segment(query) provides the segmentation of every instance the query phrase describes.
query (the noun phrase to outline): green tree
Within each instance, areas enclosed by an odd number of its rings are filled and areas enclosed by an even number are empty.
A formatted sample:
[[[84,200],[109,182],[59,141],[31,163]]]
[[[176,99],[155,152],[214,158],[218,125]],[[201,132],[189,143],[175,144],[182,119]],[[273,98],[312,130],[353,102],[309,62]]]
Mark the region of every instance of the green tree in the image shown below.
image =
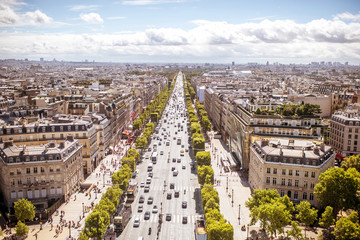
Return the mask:
[[[102,239],[102,238],[105,233],[107,228],[110,223],[110,218],[109,214],[105,211],[94,211],[93,212],[89,214],[85,221],[85,229],[86,235],[92,238]]]
[[[314,192],[319,202],[323,206],[329,206],[333,207],[335,217],[339,211],[343,209],[346,210],[354,207],[358,205],[359,201],[357,194],[359,190],[359,173],[355,169],[351,168],[346,171],[342,168],[330,168],[320,175],[318,185],[317,183],[314,189]]]
[[[300,213],[295,216],[300,220],[300,222],[305,224],[306,227],[310,226],[311,225],[316,221],[317,217],[317,210],[312,208],[311,207],[310,203],[307,201],[301,201],[300,204],[296,206],[296,210]],[[306,228],[305,229],[305,238],[306,236]]]
[[[198,166],[198,180],[200,185],[205,185],[207,176],[208,177],[209,175],[211,179],[210,178],[211,183],[207,182],[208,185],[213,185],[214,179],[214,173],[213,169],[209,166],[204,165],[202,166]]]
[[[297,240],[301,240],[304,239],[302,234],[301,232],[301,228],[298,227],[298,223],[296,221],[292,221],[291,223],[292,229],[287,231],[287,235],[292,237]]]
[[[209,131],[211,130],[211,126],[212,126],[210,121],[209,121],[208,117],[204,116],[202,119],[202,124],[204,128],[205,131]]]
[[[133,123],[133,131],[140,129],[141,125],[142,127],[142,123],[141,119],[136,119]]]
[[[356,240],[360,239],[360,229],[358,213],[354,211],[347,217],[343,217],[338,220],[334,229],[333,234],[334,234],[336,239],[339,240]]]
[[[116,214],[115,213],[116,208],[113,202],[112,202],[107,198],[102,198],[99,203],[95,207],[96,210],[105,211],[112,215]]]
[[[14,203],[15,215],[18,220],[22,222],[23,222],[26,220],[32,221],[34,219],[35,215],[35,207],[31,202],[26,199],[19,199],[18,201]]]
[[[191,134],[197,133],[201,133],[201,127],[199,123],[197,122],[192,122],[190,126],[191,132]]]
[[[129,157],[133,157],[136,161],[139,161],[140,159],[140,154],[137,150],[132,148],[133,149],[129,149],[128,151],[128,155]]]
[[[108,198],[113,204],[116,208],[119,204],[119,199],[123,192],[122,189],[121,190],[119,186],[112,186],[114,187],[109,187],[103,195],[101,199],[103,199]]]
[[[199,152],[197,151],[205,150],[205,140],[202,136],[202,138],[193,138],[193,142],[194,152]]]
[[[327,206],[324,212],[323,212],[321,217],[319,223],[320,226],[328,229],[330,226],[334,224],[335,220],[333,216],[333,208],[329,206]]]
[[[22,237],[27,235],[29,231],[29,230],[28,226],[24,223],[20,221],[18,221],[17,225],[15,227],[16,234],[18,237]]]
[[[158,120],[158,113],[151,113],[151,121],[153,122],[157,122]]]
[[[233,227],[231,224],[223,222],[214,222],[212,223],[207,225],[208,239],[211,240],[233,240]]]
[[[206,213],[214,209],[219,210],[220,210],[220,206],[219,205],[215,200],[214,198],[210,198],[206,203],[204,208],[205,212]]]
[[[354,156],[345,157],[341,163],[341,167],[347,170],[350,168],[355,168],[359,173],[360,171],[360,155],[352,155]]]
[[[212,209],[208,209],[205,213],[206,222],[209,223],[214,222],[212,221],[218,222],[223,219],[223,217],[220,212],[219,209],[214,208]]]
[[[200,151],[196,153],[196,158],[195,156],[198,165],[200,166],[205,165],[210,166],[211,164],[211,157],[210,152],[206,151]]]
[[[208,200],[212,198],[214,199],[216,203],[219,203],[219,196],[217,190],[212,186],[204,185],[206,186],[202,187],[201,192],[202,201],[202,205],[205,206]]]
[[[123,157],[122,160],[122,166],[128,166],[131,170],[131,172],[135,172],[136,165],[135,158],[134,159],[132,155],[131,157]]]
[[[141,138],[137,138],[136,141],[136,148],[141,149],[145,149],[147,145],[147,139],[144,137],[139,137]]]

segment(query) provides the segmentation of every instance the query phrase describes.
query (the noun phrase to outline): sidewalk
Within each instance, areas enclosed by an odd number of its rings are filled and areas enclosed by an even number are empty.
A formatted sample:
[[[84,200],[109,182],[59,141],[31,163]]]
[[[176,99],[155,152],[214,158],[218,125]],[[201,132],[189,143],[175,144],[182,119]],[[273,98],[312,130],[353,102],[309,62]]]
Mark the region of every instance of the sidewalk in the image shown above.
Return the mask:
[[[220,139],[214,139],[214,132],[210,132],[210,144],[206,144],[206,151],[211,151],[212,161],[212,167],[214,171],[215,187],[219,193],[220,201],[220,213],[231,223],[234,228],[234,239],[246,239],[247,235],[247,227],[245,232],[240,230],[242,225],[248,226],[246,225],[251,221],[249,216],[250,212],[245,206],[245,203],[251,195],[250,188],[245,177],[239,172],[225,172],[221,165],[220,155],[226,151]],[[239,210],[240,212],[240,221],[239,218]]]
[[[115,147],[115,153],[106,156],[92,173],[88,177],[83,183],[93,183],[101,192],[96,194],[93,189],[87,197],[85,192],[77,192],[73,194],[68,202],[61,205],[58,209],[58,213],[56,212],[52,215],[53,221],[52,223],[53,227],[51,230],[51,223],[43,221],[42,230],[40,230],[40,225],[35,225],[29,226],[28,240],[43,239],[68,239],[70,236],[76,239],[84,226],[85,220],[91,211],[91,206],[96,204],[100,201],[102,194],[107,190],[105,189],[112,185],[111,180],[111,174],[119,170],[121,166],[121,160],[129,146],[126,146],[124,140]],[[62,231],[58,234],[54,233],[58,224],[60,228],[60,214],[64,211],[63,221],[74,223],[76,226],[79,221],[80,227],[76,228],[71,227],[71,228],[63,226]],[[15,233],[15,229],[13,228],[11,233]],[[83,209],[89,209],[84,212],[83,214]],[[35,235],[37,232],[37,239]],[[5,237],[9,235],[4,235]]]

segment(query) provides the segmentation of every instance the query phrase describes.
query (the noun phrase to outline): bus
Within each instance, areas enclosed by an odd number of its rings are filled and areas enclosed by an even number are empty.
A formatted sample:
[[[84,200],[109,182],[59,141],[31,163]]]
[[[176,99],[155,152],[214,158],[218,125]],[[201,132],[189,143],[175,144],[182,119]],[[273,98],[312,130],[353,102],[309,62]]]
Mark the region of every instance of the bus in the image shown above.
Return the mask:
[[[152,155],[151,160],[153,164],[156,164],[157,160],[157,154],[158,156],[157,152],[153,152]]]
[[[181,145],[181,137],[178,137],[177,140],[177,145]]]

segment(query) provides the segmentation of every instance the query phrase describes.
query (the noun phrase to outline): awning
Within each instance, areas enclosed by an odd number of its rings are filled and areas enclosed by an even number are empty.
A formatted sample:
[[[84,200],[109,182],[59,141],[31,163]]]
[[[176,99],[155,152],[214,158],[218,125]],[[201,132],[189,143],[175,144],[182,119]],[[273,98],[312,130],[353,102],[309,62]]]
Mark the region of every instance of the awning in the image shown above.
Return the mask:
[[[338,154],[336,154],[336,157],[342,159],[344,159],[344,157]]]

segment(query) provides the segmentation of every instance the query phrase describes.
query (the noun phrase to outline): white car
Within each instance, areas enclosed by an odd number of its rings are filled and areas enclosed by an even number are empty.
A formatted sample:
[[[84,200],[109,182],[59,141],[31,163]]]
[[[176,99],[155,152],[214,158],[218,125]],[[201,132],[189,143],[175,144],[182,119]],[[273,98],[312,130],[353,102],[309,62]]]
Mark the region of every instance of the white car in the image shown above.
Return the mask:
[[[133,225],[133,227],[139,227],[140,223],[140,219],[139,218],[135,218]]]
[[[143,182],[142,183],[141,181],[140,186],[142,189],[145,185],[145,183]]]

